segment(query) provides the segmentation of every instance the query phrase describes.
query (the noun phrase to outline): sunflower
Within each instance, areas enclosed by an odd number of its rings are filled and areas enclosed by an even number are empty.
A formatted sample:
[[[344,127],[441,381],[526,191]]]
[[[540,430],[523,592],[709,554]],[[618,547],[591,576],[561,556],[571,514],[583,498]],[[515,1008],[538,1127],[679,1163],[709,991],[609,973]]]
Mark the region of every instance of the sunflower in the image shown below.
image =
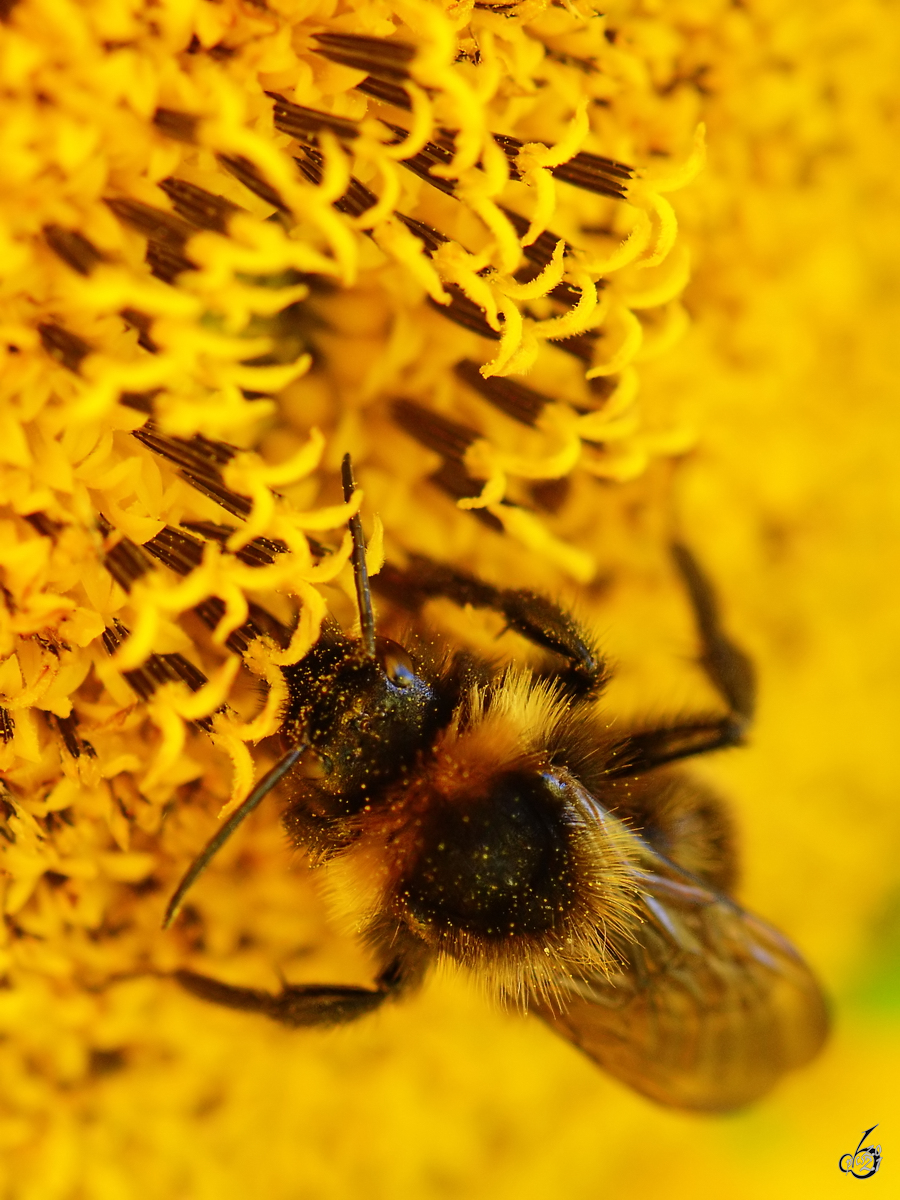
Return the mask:
[[[897,832],[889,705],[898,657],[889,548],[899,532],[892,492],[898,256],[893,159],[900,22],[883,4],[617,0],[600,11],[588,2],[6,0],[1,6],[0,481],[0,891],[5,919],[0,947],[0,1180],[15,1199],[203,1197],[742,1195],[827,1187],[838,1158],[887,1107],[896,1062]],[[754,748],[697,769],[732,799],[744,840],[742,900],[788,929],[838,994],[838,1031],[827,1057],[750,1114],[710,1125],[655,1109],[604,1078],[537,1022],[491,1010],[465,977],[441,973],[418,1000],[349,1031],[296,1033],[189,997],[170,977],[180,966],[274,991],[280,979],[369,983],[371,967],[285,842],[272,801],[218,855],[172,931],[159,929],[168,894],[221,815],[233,812],[265,768],[286,700],[283,670],[309,652],[327,613],[354,623],[349,519],[359,511],[367,531],[370,571],[420,553],[560,597],[602,632],[619,669],[609,704],[621,713],[694,707],[705,698],[688,611],[667,555],[675,534],[695,544],[721,588],[728,622],[760,662],[764,700]],[[426,615],[433,630],[491,656],[509,654],[499,620],[436,601]],[[347,499],[338,467],[349,451],[362,487]]]

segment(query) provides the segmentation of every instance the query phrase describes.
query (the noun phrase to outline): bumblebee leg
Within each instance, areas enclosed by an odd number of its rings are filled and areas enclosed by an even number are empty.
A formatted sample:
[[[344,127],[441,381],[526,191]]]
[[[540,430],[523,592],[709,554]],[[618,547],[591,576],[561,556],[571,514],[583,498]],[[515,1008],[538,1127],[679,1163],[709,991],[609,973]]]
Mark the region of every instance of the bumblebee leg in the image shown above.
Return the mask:
[[[691,601],[701,646],[700,663],[709,679],[728,707],[728,713],[720,717],[699,717],[695,720],[631,733],[615,747],[609,762],[608,777],[613,779],[643,774],[669,762],[738,744],[742,741],[754,714],[756,697],[755,672],[748,657],[726,634],[721,625],[718,606],[712,585],[689,550],[681,544],[674,544],[672,552]]]
[[[692,554],[684,545],[676,543],[672,547],[672,552],[691,600],[702,650],[699,660],[711,682],[726,703],[733,718],[748,727],[754,715],[756,698],[756,679],[754,667],[747,655],[725,634],[721,624],[718,605],[713,587]]]
[[[405,608],[416,610],[429,598],[445,597],[458,604],[490,609],[504,615],[509,627],[537,645],[567,661],[569,667],[553,673],[573,695],[586,697],[600,690],[607,678],[606,665],[593,642],[569,614],[549,598],[530,590],[498,588],[463,572],[421,556],[412,556],[407,571],[387,566],[373,583]]]
[[[387,1001],[396,998],[411,988],[419,979],[419,972],[404,970],[403,960],[398,958],[389,964],[376,981],[374,988],[334,985],[285,985],[280,993],[274,994],[261,990],[233,986],[184,969],[173,975],[179,984],[198,998],[230,1008],[264,1015],[287,1026],[295,1028],[347,1024],[374,1011]]]
[[[698,719],[694,722],[664,726],[656,729],[631,732],[612,749],[604,776],[611,779],[640,775],[673,761],[742,743],[746,723],[729,715],[723,718]]]

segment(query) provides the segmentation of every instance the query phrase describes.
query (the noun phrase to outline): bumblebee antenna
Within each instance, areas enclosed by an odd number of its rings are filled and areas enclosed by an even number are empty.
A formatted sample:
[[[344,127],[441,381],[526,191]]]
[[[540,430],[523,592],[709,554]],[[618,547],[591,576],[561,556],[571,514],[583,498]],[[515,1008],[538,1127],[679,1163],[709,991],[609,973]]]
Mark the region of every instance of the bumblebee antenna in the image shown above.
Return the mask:
[[[375,626],[368,575],[365,558],[365,542],[359,513],[350,518],[349,525],[353,545],[352,557],[361,628],[361,638],[367,654],[371,658],[376,658],[375,637]],[[349,502],[356,489],[352,467],[351,456],[347,452],[342,461],[342,483],[345,502]]]
[[[292,748],[266,773],[244,801],[195,859],[179,884],[167,907],[163,924],[164,929],[169,928],[180,910],[186,894],[214,856],[243,821],[261,802],[297,761],[307,747],[305,743]]]

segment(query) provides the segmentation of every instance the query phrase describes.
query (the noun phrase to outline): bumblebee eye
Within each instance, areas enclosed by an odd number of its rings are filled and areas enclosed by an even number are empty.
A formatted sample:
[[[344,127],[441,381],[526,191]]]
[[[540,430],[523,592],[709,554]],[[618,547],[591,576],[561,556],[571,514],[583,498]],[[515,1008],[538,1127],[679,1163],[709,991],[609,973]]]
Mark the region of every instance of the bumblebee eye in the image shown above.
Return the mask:
[[[380,666],[392,684],[398,687],[403,688],[411,686],[416,677],[411,658],[403,646],[396,642],[386,638],[378,638],[376,644],[376,653]]]
[[[333,767],[332,761],[327,755],[319,753],[307,753],[301,758],[297,772],[302,778],[312,780],[322,779],[331,774]]]

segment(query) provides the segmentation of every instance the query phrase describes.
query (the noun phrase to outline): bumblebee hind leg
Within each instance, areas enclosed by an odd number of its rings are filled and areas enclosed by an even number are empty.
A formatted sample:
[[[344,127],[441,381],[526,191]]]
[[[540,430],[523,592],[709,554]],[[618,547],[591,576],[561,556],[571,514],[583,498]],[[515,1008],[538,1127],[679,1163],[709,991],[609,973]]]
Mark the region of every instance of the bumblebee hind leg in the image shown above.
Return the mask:
[[[374,1011],[387,1001],[395,999],[410,990],[419,980],[421,973],[398,956],[381,972],[373,988],[337,985],[284,985],[280,993],[274,994],[262,990],[233,986],[191,971],[179,970],[172,975],[180,985],[198,998],[241,1011],[258,1013],[291,1028],[336,1026],[350,1023]]]

